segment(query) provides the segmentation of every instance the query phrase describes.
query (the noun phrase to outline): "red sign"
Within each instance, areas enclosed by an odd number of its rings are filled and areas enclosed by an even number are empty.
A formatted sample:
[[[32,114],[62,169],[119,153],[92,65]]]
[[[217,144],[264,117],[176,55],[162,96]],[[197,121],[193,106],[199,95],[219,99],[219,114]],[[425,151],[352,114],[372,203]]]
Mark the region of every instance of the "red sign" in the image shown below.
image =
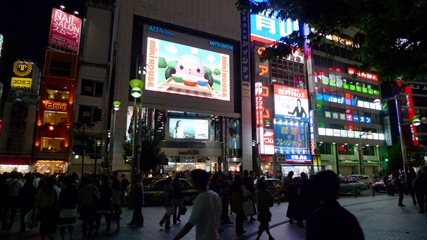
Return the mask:
[[[68,49],[75,52],[78,52],[80,40],[81,32],[82,20],[73,15],[64,12],[58,9],[53,8],[52,12],[50,32],[49,35],[49,44]]]

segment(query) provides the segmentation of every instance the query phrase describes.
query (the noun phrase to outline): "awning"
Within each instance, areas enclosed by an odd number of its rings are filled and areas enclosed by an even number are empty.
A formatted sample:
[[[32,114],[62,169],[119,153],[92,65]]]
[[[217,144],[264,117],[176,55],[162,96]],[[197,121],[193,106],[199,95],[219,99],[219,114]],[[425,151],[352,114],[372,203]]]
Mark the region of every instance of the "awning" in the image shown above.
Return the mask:
[[[15,165],[30,165],[31,163],[31,159],[32,159],[30,155],[0,155],[0,164]]]

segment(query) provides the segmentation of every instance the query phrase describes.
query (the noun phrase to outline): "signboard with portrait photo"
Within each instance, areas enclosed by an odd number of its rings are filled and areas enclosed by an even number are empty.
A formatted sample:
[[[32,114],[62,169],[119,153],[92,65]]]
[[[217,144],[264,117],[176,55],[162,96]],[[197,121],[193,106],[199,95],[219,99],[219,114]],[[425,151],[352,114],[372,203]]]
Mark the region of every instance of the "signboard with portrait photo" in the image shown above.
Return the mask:
[[[198,140],[205,140],[209,139],[209,119],[200,119],[178,118],[169,118],[168,123],[168,135],[170,139],[175,139]]]
[[[294,88],[276,84],[274,86],[274,92],[275,114],[276,118],[295,119],[299,119],[303,121],[308,121],[308,111],[309,107],[308,100],[308,91],[305,89]]]

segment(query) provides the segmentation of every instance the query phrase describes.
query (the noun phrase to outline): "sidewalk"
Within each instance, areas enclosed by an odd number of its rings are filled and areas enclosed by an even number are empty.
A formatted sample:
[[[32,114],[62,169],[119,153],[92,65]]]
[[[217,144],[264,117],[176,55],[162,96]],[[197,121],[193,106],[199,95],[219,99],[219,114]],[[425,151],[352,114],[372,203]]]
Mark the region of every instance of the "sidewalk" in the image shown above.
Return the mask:
[[[346,196],[340,197],[339,202],[357,217],[365,234],[365,239],[370,240],[398,240],[405,239],[412,240],[427,239],[427,220],[426,216],[418,213],[418,208],[413,206],[407,195],[404,199],[405,207],[397,207],[397,197],[390,196],[382,193],[378,194],[374,197],[370,196],[367,192],[363,192],[361,197]],[[110,235],[105,235],[105,223],[102,219],[100,232],[96,239],[123,239],[164,240],[172,239],[180,230],[188,220],[192,207],[188,205],[188,210],[187,214],[181,217],[182,223],[172,226],[172,229],[166,231],[160,227],[159,222],[161,217],[165,211],[163,207],[155,206],[143,207],[143,213],[145,220],[143,228],[130,228],[125,224],[130,221],[133,211],[123,207],[122,223],[120,232]],[[270,230],[275,239],[298,240],[305,239],[305,229],[299,227],[295,224],[291,225],[286,217],[287,203],[283,203],[279,205],[275,204],[271,209],[273,216],[270,225]],[[235,225],[224,225],[221,234],[221,239],[228,240],[252,240],[256,238],[259,222],[255,221],[245,221],[244,226],[246,233],[240,236],[235,235]],[[24,233],[19,233],[19,222],[16,221],[11,232],[0,232],[0,239],[6,240],[25,239],[41,239],[37,229],[28,230]],[[74,235],[74,239],[82,239],[81,224],[79,220]],[[195,239],[195,228],[186,235],[185,240],[190,240]],[[260,240],[267,240],[268,236],[264,233]],[[55,239],[60,239],[58,230],[55,235]],[[230,215],[230,219],[234,222],[234,215]],[[112,223],[112,229],[116,228]],[[65,239],[70,239],[67,235]],[[19,213],[17,219],[19,219]]]

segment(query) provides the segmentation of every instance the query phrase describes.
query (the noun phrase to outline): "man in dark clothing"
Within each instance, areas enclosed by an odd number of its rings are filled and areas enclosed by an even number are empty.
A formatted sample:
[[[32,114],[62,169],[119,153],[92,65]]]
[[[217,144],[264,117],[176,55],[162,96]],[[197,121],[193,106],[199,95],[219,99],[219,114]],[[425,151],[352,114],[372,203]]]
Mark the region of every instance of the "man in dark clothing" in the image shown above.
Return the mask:
[[[121,197],[120,197],[122,202],[124,201],[125,193],[127,190],[127,188],[130,184],[129,180],[127,179],[125,174],[123,173],[121,176],[121,180],[120,184],[121,190]]]
[[[338,240],[340,239],[355,240],[364,240],[364,235],[356,217],[340,205],[336,199],[339,192],[339,184],[338,177],[332,170],[326,170],[318,173],[313,180],[313,187],[314,193],[319,197],[322,202],[321,206],[319,209],[308,216],[307,223],[306,240],[318,239]]]

